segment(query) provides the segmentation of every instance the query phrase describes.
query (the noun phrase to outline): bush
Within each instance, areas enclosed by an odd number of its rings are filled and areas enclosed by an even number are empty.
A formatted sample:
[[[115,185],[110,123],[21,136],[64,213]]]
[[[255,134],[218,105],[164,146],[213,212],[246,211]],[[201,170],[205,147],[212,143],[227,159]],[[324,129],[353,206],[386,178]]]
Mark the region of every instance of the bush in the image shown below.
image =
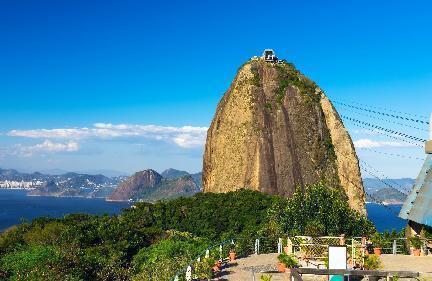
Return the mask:
[[[143,248],[135,255],[132,263],[134,275],[134,280],[169,280],[176,272],[184,267],[199,254],[204,251],[210,242],[206,240],[192,236],[191,234],[174,231],[168,231],[168,237],[154,244],[148,248]]]
[[[371,254],[365,257],[364,265],[364,268],[368,270],[377,270],[382,268],[382,263],[378,255]]]
[[[338,236],[343,233],[349,236],[360,236],[367,235],[374,232],[375,228],[372,223],[365,217],[349,207],[345,194],[339,189],[333,189],[329,188],[322,183],[317,184],[305,187],[304,192],[298,189],[288,201],[282,215],[284,220],[283,224],[285,227],[284,231],[292,236],[306,233],[323,235]]]
[[[271,281],[272,279],[272,275],[267,275],[263,274],[262,276],[261,274],[260,280],[263,281]]]
[[[212,268],[214,265],[216,260],[209,258],[199,261],[195,262],[194,267],[194,272],[197,278],[200,280],[204,279],[209,280],[212,278]]]
[[[292,255],[288,255],[284,253],[283,253],[278,256],[278,258],[279,262],[283,264],[288,268],[295,268],[299,266],[298,260],[293,256]]]
[[[33,246],[8,254],[1,258],[1,266],[5,271],[9,277],[9,280],[68,280],[78,280],[78,276],[74,276],[70,271],[74,268],[70,268],[67,264],[63,264],[64,260],[61,253],[57,248],[50,246]]]
[[[415,237],[411,237],[410,236],[409,241],[411,245],[414,249],[421,249],[422,245],[423,245],[423,243],[419,236],[413,236]]]
[[[372,236],[371,238],[371,242],[372,242],[374,248],[382,248],[384,245],[384,241],[383,237],[379,232],[375,232]]]

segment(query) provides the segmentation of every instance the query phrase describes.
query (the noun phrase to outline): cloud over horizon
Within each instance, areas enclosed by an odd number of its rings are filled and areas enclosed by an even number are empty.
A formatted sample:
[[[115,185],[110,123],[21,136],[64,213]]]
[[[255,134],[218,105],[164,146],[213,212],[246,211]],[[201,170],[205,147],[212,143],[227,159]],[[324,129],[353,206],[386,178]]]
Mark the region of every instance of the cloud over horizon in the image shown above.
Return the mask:
[[[354,146],[357,148],[369,148],[388,147],[417,147],[413,144],[408,143],[404,142],[386,141],[377,141],[369,139],[360,139],[356,141],[354,141]]]
[[[204,146],[208,127],[203,127],[185,126],[179,127],[150,125],[128,124],[94,123],[93,127],[73,128],[40,129],[26,130],[12,130],[7,133],[7,136],[14,137],[32,138],[35,139],[42,138],[46,139],[69,140],[78,143],[78,140],[90,138],[108,139],[123,138],[142,138],[172,143],[182,148],[191,148]]]
[[[56,143],[46,139],[43,143],[38,144],[29,146],[25,146],[20,144],[15,145],[15,154],[26,157],[30,157],[36,153],[45,153],[68,152],[75,152],[79,150],[79,144],[74,141],[70,141],[66,143]]]

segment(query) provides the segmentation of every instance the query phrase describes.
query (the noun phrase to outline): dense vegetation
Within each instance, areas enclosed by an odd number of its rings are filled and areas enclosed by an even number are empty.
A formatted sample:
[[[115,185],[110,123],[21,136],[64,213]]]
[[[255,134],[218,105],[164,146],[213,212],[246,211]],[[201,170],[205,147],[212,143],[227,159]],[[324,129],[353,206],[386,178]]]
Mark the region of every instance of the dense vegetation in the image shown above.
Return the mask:
[[[286,199],[248,190],[243,190],[222,194],[201,193],[189,198],[181,198],[165,202],[158,202],[154,204],[140,203],[116,216],[69,215],[61,219],[43,218],[11,228],[0,236],[0,279],[19,280],[150,280],[166,280],[210,245],[231,238],[238,238],[237,250],[239,254],[246,253],[253,247],[253,239],[260,237],[272,239],[286,235],[302,234],[319,235],[337,235],[344,233],[349,236],[368,234],[374,231],[372,223],[362,216],[349,208],[344,193],[318,184],[307,188],[303,193],[299,191],[291,199]]]

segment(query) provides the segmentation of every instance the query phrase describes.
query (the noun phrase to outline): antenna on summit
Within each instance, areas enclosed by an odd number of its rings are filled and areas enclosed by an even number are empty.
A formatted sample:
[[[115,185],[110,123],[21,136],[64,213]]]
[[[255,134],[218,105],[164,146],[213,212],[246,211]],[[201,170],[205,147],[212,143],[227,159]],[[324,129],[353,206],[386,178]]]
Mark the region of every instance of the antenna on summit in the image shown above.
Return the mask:
[[[277,63],[278,59],[273,49],[265,49],[262,55],[262,56],[266,62],[272,62]]]
[[[274,50],[272,49],[265,49],[261,57],[265,62],[274,63],[282,63],[286,60],[279,60],[279,59],[275,54]]]

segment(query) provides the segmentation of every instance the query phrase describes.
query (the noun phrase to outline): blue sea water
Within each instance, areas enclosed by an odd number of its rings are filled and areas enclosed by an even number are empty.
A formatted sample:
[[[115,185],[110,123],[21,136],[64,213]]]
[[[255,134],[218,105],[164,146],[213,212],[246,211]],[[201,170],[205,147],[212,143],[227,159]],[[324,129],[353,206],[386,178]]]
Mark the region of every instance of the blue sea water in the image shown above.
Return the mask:
[[[12,190],[0,189],[0,232],[5,229],[24,220],[29,221],[37,217],[45,216],[54,217],[62,217],[67,214],[74,213],[84,213],[101,215],[104,214],[118,214],[122,209],[130,206],[129,202],[108,202],[102,199],[93,199],[65,197],[61,198],[55,197],[26,196],[26,190]],[[373,221],[379,231],[390,230],[400,230],[405,227],[407,222],[397,217],[395,213],[398,213],[401,207],[400,205],[394,205],[386,208],[378,204],[367,203],[368,218]],[[388,208],[392,208],[394,212],[389,211]]]
[[[102,199],[93,199],[74,197],[56,197],[34,196],[26,196],[26,190],[14,190],[0,189],[0,232],[13,225],[18,224],[24,220],[29,221],[37,217],[45,216],[58,218],[71,213],[83,213],[100,215],[107,214],[115,214],[120,213],[121,209],[129,207],[131,203],[125,202],[109,202]]]
[[[368,213],[368,217],[375,225],[378,231],[382,232],[385,231],[390,231],[394,230],[399,231],[406,227],[407,221],[402,219],[397,216],[403,205],[389,205],[385,207],[379,204],[373,203],[367,203],[366,208]]]

